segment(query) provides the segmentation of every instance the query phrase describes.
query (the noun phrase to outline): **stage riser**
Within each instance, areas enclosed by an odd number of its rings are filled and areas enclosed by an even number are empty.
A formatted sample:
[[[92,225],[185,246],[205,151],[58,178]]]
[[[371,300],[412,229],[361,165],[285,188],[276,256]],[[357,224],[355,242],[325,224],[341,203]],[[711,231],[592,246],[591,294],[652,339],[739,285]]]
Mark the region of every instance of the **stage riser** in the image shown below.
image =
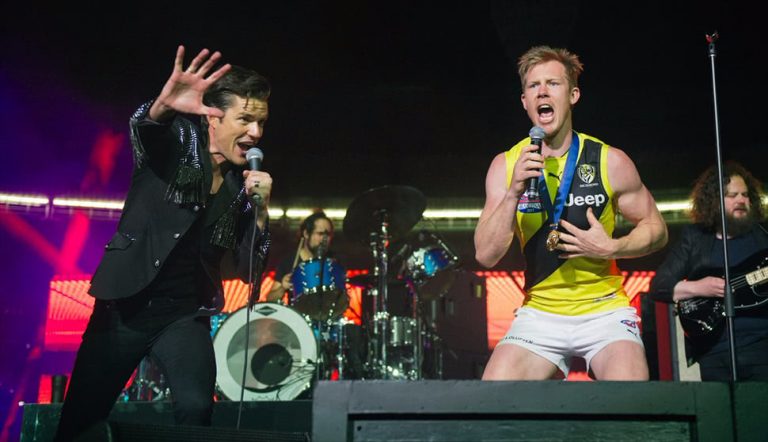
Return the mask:
[[[521,416],[517,418],[503,419],[473,420],[452,419],[444,420],[375,420],[355,419],[351,433],[353,441],[362,442],[381,442],[427,440],[434,440],[444,442],[465,442],[469,440],[510,441],[557,441],[561,440],[608,441],[688,441],[692,440],[690,423],[681,421],[677,422],[596,420],[590,421],[574,420],[570,417],[542,416],[538,420]],[[469,435],[478,439],[468,439]]]
[[[313,409],[313,442],[364,441],[400,442],[418,440],[470,441],[526,440],[531,441],[572,440],[597,441],[730,441],[737,435],[739,441],[765,441],[763,423],[767,411],[768,383],[747,383],[735,385],[733,403],[729,384],[724,383],[678,382],[573,382],[554,381],[534,382],[433,381],[415,381],[410,383],[342,381],[319,383],[314,392]]]
[[[312,414],[312,405],[310,400],[296,400],[292,401],[278,401],[244,402],[239,428],[245,432],[249,430],[279,432],[310,435],[311,431]],[[141,426],[156,426],[152,432],[170,434],[174,432],[184,434],[184,428],[172,426],[174,421],[170,402],[124,402],[116,404],[109,418],[112,433],[117,435],[114,440],[132,441],[135,434],[147,434],[141,430]],[[61,404],[26,404],[24,408],[21,442],[47,442],[52,440],[60,416]],[[238,422],[239,404],[235,402],[219,401],[214,404],[214,413],[212,419],[213,428],[209,431],[195,428],[187,434],[225,434],[233,435]],[[225,438],[220,440],[233,442],[239,439]],[[122,439],[117,438],[122,434]]]
[[[765,441],[765,417],[768,413],[768,383],[738,383],[733,390],[725,383],[679,382],[495,382],[447,381],[320,381],[314,390],[312,400],[248,402],[244,404],[240,430],[236,430],[238,403],[225,401],[215,403],[212,428],[174,427],[170,402],[129,402],[117,404],[102,432],[111,432],[113,441],[158,440],[203,440],[235,442],[241,440],[295,440],[305,438],[317,442],[366,441],[399,442],[419,440],[460,441],[554,441],[730,441]],[[51,441],[60,415],[60,404],[26,404],[24,408],[21,441]],[[261,432],[275,432],[266,436]]]

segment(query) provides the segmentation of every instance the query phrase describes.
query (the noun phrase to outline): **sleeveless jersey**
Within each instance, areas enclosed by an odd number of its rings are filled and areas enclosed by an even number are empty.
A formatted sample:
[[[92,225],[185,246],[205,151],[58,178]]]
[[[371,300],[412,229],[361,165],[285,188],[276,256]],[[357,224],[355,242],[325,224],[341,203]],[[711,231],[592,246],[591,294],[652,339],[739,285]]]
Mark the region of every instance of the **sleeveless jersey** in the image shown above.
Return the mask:
[[[524,305],[555,314],[576,315],[595,313],[630,305],[622,284],[623,279],[615,261],[580,257],[568,259],[558,259],[559,251],[550,252],[545,249],[545,241],[550,229],[547,213],[544,209],[541,213],[516,213],[516,233],[526,259]],[[587,207],[592,207],[593,213],[603,225],[607,234],[611,236],[614,230],[616,211],[613,200],[613,192],[608,181],[607,164],[608,147],[601,141],[588,135],[574,132],[579,141],[579,153],[570,190],[567,195],[561,218],[582,229],[590,228],[586,215]],[[544,172],[550,200],[555,204],[558,189],[568,156],[545,158]],[[511,183],[513,169],[522,148],[531,144],[529,137],[518,143],[505,153],[507,186]]]

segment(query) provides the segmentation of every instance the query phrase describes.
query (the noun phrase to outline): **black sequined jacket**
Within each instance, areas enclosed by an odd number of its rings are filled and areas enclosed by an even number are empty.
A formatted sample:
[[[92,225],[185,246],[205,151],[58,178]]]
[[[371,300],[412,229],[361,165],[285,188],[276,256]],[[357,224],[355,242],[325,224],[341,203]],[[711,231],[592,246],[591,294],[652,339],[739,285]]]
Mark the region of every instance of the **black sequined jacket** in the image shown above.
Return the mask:
[[[148,119],[151,102],[141,106],[130,119],[131,141],[133,149],[134,168],[131,183],[116,233],[106,245],[105,253],[92,279],[89,293],[98,299],[110,300],[130,297],[144,290],[153,280],[181,237],[205,211],[206,226],[214,225],[211,242],[218,247],[225,248],[238,276],[244,281],[248,282],[251,247],[250,240],[256,227],[253,209],[245,193],[242,169],[232,168],[225,174],[223,183],[211,207],[204,207],[212,181],[212,168],[208,151],[208,134],[201,117],[192,115],[177,115],[169,124],[160,124]],[[212,283],[201,294],[202,306],[218,310],[225,305],[219,265],[209,265],[202,261]],[[268,227],[258,232],[253,252],[253,280],[258,283],[266,263],[270,242]]]

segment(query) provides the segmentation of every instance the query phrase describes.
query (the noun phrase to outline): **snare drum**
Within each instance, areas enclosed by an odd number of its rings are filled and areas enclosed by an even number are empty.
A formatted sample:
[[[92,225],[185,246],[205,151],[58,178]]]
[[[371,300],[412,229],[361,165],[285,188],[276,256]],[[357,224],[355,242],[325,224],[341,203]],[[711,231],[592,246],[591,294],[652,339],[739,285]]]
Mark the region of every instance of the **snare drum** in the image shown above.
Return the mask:
[[[329,258],[324,259],[314,259],[300,263],[292,273],[291,280],[293,287],[293,307],[299,312],[308,316],[312,319],[321,321],[340,317],[350,304],[346,292],[346,273],[344,268],[337,262]]]
[[[405,347],[413,345],[418,333],[416,320],[413,318],[398,316],[391,316],[387,313],[379,312],[374,319],[374,329],[377,336],[385,342],[388,347],[392,348]]]
[[[373,332],[368,353],[369,357],[369,365],[372,376],[384,379],[405,380],[413,380],[419,378],[421,359],[419,354],[421,345],[419,327],[416,319],[402,316],[391,316],[385,312],[380,312],[375,315],[373,322]]]
[[[248,361],[245,383],[244,400],[291,400],[309,388],[314,377],[318,356],[317,342],[311,328],[303,316],[288,307],[273,303],[261,303],[254,306],[246,327],[247,306],[242,308],[229,315],[221,325],[213,340],[217,369],[217,388],[229,400],[239,400],[241,389],[244,364]],[[246,336],[248,336],[247,355],[245,347]]]
[[[417,331],[417,324],[415,319],[407,317],[398,316],[390,317],[390,328],[389,345],[394,347],[409,346],[415,342]]]

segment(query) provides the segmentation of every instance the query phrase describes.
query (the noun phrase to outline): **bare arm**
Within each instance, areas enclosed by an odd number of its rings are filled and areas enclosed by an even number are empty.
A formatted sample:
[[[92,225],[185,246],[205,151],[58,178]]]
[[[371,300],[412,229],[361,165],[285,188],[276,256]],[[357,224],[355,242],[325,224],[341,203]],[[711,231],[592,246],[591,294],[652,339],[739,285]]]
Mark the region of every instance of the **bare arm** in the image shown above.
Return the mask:
[[[633,162],[622,150],[610,148],[608,154],[608,167],[609,179],[616,195],[617,207],[622,216],[635,226],[626,236],[617,239],[618,244],[614,256],[618,258],[627,258],[643,256],[658,250],[666,245],[668,238],[667,227],[656,205],[655,200],[643,183]]]
[[[591,227],[586,230],[579,229],[565,220],[560,221],[567,233],[563,233],[557,249],[567,252],[560,255],[565,258],[584,257],[607,259],[640,257],[651,253],[663,247],[667,241],[667,228],[651,194],[642,182],[634,164],[624,152],[615,148],[608,148],[608,176],[609,182],[614,191],[617,208],[624,218],[635,226],[627,235],[615,239],[608,236],[601,224],[589,208],[587,212],[587,218]]]
[[[209,50],[203,49],[192,61],[187,69],[183,70],[184,46],[178,46],[172,73],[163,88],[160,94],[153,103],[148,115],[151,120],[159,122],[166,121],[173,117],[177,112],[201,115],[223,116],[223,112],[219,109],[205,106],[202,101],[203,95],[210,86],[232,67],[228,64],[222,66],[206,78],[206,75],[221,57],[220,52],[214,52],[211,56]]]
[[[506,183],[506,159],[504,153],[498,154],[491,163],[486,178],[486,201],[476,228],[474,238],[476,253],[476,260],[485,267],[494,267],[507,252],[512,242],[516,225],[516,217],[517,203],[525,188],[525,182],[528,178],[541,176],[540,169],[543,165],[541,155],[532,152],[538,146],[528,146],[523,149],[514,169],[511,184],[508,190]]]
[[[276,302],[280,301],[284,297],[287,290],[292,290],[292,286],[291,282],[292,273],[288,273],[281,278],[281,280],[275,280],[266,298],[267,302]]]

